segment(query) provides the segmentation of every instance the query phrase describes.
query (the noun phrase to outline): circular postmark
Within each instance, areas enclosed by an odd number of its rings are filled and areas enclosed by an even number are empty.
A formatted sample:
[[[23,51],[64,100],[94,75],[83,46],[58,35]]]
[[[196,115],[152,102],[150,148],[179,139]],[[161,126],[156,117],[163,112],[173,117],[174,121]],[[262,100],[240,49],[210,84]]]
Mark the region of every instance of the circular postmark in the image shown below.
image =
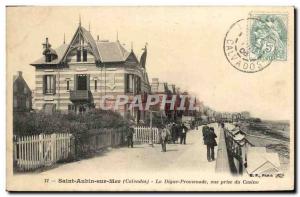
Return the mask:
[[[248,18],[239,20],[233,24],[231,26],[225,36],[223,50],[224,48],[224,53],[227,59],[232,66],[240,71],[248,73],[252,73],[260,71],[269,66],[274,58],[274,56],[276,49],[276,42],[270,34],[271,31],[269,26],[263,21],[255,18]]]

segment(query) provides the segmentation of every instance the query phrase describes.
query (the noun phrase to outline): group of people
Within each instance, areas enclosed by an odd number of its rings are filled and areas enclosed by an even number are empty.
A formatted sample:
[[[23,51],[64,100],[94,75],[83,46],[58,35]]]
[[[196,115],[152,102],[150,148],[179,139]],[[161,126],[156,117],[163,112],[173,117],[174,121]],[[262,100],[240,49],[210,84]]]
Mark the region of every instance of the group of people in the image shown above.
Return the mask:
[[[169,129],[170,133],[170,135],[169,142],[174,144],[178,142],[179,139],[180,144],[186,144],[186,134],[188,130],[184,123],[179,124],[175,123],[171,123],[167,125],[167,129]]]
[[[160,142],[162,147],[162,152],[166,152],[166,147],[167,143],[177,143],[178,139],[180,139],[180,144],[186,144],[186,138],[188,130],[188,128],[182,123],[180,124],[172,123],[165,126],[163,125],[159,127]],[[214,131],[214,127],[210,127],[206,124],[205,124],[202,129],[202,133],[203,141],[207,148],[207,160],[210,162],[215,160],[215,156],[214,149],[217,144],[216,140],[217,136]],[[133,148],[133,141],[134,127],[130,127],[127,134],[127,146]],[[224,124],[220,124],[221,127],[224,127]]]
[[[169,143],[173,143],[173,144],[177,143],[178,139],[180,139],[180,144],[186,144],[186,137],[188,130],[188,128],[183,124],[185,123],[180,124],[173,123],[169,124],[165,127],[166,126],[161,126],[159,131],[160,133],[160,139],[162,147],[162,152],[166,152],[166,144]]]

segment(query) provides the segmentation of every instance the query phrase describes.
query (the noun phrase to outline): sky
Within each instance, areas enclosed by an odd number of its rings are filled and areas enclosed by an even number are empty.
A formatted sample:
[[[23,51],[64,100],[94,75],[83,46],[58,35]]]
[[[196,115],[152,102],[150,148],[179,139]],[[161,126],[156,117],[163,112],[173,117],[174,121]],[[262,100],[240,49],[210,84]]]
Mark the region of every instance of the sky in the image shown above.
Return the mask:
[[[247,17],[253,8],[246,7],[240,8],[186,7],[51,7],[9,7],[7,11],[7,80],[12,79],[12,75],[21,70],[25,79],[31,88],[34,88],[34,67],[29,65],[42,55],[42,44],[47,36],[54,49],[63,43],[64,33],[68,44],[75,32],[79,22],[79,14],[83,26],[88,29],[90,23],[90,30],[94,38],[107,39],[114,42],[118,38],[123,45],[130,51],[132,41],[134,52],[140,57],[143,48],[147,42],[148,52],[146,68],[150,79],[157,78],[162,82],[171,83],[196,95],[206,105],[217,111],[230,112],[250,111],[253,116],[271,120],[293,120],[293,64],[293,17],[289,15],[288,28],[288,57],[286,61],[275,61],[268,67],[262,71],[250,74],[239,71],[231,66],[224,55],[223,48],[224,37],[230,26],[239,19]],[[254,8],[257,12],[268,9],[260,8]],[[286,13],[293,13],[287,8]]]

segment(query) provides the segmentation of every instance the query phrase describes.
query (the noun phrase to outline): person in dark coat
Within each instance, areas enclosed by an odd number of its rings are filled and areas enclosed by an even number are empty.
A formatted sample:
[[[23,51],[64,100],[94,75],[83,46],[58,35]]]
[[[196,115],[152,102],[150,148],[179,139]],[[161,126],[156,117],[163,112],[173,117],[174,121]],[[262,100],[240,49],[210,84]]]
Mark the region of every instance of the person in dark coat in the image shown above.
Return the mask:
[[[163,126],[161,126],[160,131],[160,139],[162,147],[162,152],[166,152],[166,146],[168,138],[168,137],[170,134],[168,129]]]
[[[177,130],[176,125],[174,122],[171,127],[171,135],[173,144],[175,144],[175,143],[177,140]]]
[[[176,132],[176,140],[177,142],[180,137],[181,139],[181,129],[179,128],[181,128],[180,124],[176,124],[175,128]]]
[[[133,126],[130,126],[127,134],[127,141],[128,149],[129,147],[133,148],[133,142],[134,128]]]
[[[204,126],[202,128],[202,135],[204,144],[206,145],[205,138],[206,138],[206,134],[209,132],[209,128],[205,123]]]
[[[221,128],[224,128],[225,126],[224,122],[221,122]]]
[[[186,144],[186,134],[188,130],[188,129],[182,122],[181,128],[180,126],[181,133],[180,144]]]
[[[204,141],[207,147],[207,159],[210,163],[210,161],[214,161],[215,160],[214,155],[214,147],[217,146],[216,140],[215,139],[217,136],[214,131],[214,128],[212,127],[210,127],[207,133],[206,133]]]

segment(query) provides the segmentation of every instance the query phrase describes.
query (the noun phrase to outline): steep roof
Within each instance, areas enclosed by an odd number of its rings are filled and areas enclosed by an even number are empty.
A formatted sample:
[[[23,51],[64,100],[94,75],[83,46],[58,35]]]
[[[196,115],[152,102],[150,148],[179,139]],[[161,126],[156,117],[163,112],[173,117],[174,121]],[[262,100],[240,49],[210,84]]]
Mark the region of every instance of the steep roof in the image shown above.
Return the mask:
[[[101,41],[97,41],[96,43],[100,56],[100,61],[103,62],[125,62],[130,53],[117,41],[115,42]]]
[[[88,40],[90,45],[91,45],[92,49],[95,53],[94,54],[97,60],[101,59],[100,58],[96,43],[89,31],[88,31],[84,28],[81,26],[79,26],[79,28],[82,32],[84,37]]]
[[[129,52],[121,45],[119,41],[112,42],[106,41],[95,41],[91,34],[91,33],[81,26],[79,26],[76,31],[70,43],[68,44],[64,44],[54,50],[56,53],[58,57],[52,61],[50,62],[46,62],[44,56],[30,64],[33,65],[37,65],[41,64],[45,65],[46,64],[51,65],[58,64],[64,61],[68,53],[71,49],[72,44],[76,41],[78,34],[81,34],[88,43],[90,46],[95,57],[96,61],[103,62],[101,63],[118,62],[125,62],[132,53],[136,59],[136,57],[133,51]],[[138,62],[137,58],[136,61]]]
[[[30,88],[25,80],[22,75],[22,72],[20,71],[18,71],[18,75],[13,75],[13,84],[14,84],[13,88],[15,88],[15,84],[21,83],[24,84],[25,88],[28,90],[28,94],[32,94],[32,92]]]

